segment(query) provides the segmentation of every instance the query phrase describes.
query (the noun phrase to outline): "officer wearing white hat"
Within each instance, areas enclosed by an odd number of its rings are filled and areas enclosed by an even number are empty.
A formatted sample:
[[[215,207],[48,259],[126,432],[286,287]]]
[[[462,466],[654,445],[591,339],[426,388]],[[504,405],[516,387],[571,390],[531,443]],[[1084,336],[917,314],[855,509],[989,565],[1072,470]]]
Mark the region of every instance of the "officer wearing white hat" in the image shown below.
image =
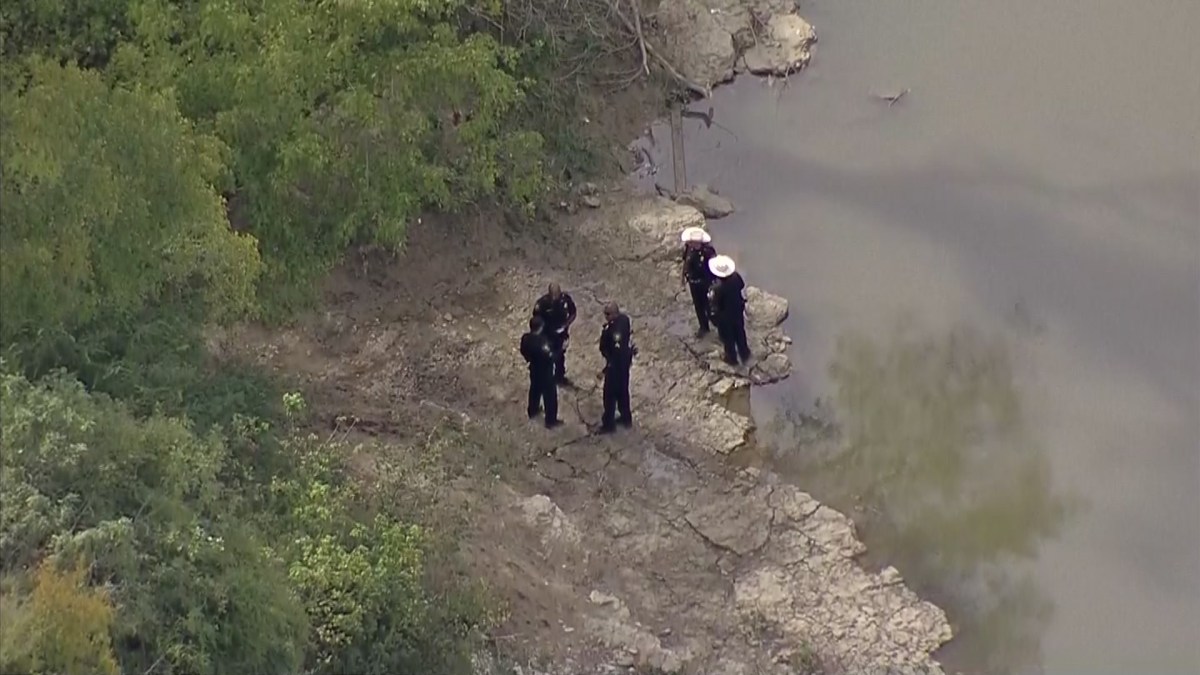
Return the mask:
[[[745,302],[744,295],[745,283],[740,275],[732,258],[724,255],[717,255],[707,262],[710,270],[716,279],[712,287],[710,303],[710,311],[724,349],[724,360],[731,365],[737,365],[740,359],[742,363],[748,362],[752,355],[748,345],[745,327]]]
[[[712,237],[701,227],[688,227],[681,232],[681,239],[683,243],[681,274],[681,279],[688,285],[699,325],[697,333],[698,338],[708,333],[710,328],[708,296],[714,278],[708,264],[717,254],[711,243]]]

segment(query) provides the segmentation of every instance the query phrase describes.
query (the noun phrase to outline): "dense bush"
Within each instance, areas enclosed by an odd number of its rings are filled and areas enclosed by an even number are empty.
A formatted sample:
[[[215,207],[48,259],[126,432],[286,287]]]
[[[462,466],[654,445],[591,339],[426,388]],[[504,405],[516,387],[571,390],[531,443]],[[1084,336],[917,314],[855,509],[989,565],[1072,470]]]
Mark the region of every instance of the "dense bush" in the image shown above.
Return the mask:
[[[588,145],[575,135],[574,87],[589,60],[633,47],[627,35],[616,48],[599,28],[612,18],[605,3],[545,7],[459,0],[189,0],[33,0],[0,4],[0,408],[0,671],[40,673],[465,673],[470,635],[488,618],[487,607],[464,586],[436,584],[429,573],[444,533],[429,531],[411,507],[409,484],[374,485],[348,476],[344,448],[302,434],[281,416],[279,391],[255,372],[216,370],[204,350],[204,329],[217,321],[281,315],[310,299],[315,282],[353,243],[402,248],[408,223],[426,209],[452,210],[485,200],[526,215],[588,155]]]
[[[0,121],[5,131],[0,142],[4,179],[0,192],[0,282],[5,290],[2,338],[5,344],[29,339],[32,332],[74,331],[101,318],[108,322],[129,323],[149,307],[200,302],[212,318],[240,314],[253,306],[253,287],[260,263],[253,239],[230,231],[221,199],[212,187],[223,171],[224,146],[213,137],[195,132],[179,113],[171,96],[140,87],[108,87],[97,73],[35,61],[23,93],[0,98]]]
[[[35,384],[8,371],[0,379],[0,405],[4,406],[0,472],[5,498],[0,505],[0,570],[16,619],[4,621],[5,645],[0,669],[57,672],[70,660],[104,670],[111,638],[113,659],[126,672],[192,673],[270,672],[357,673],[453,672],[465,662],[465,639],[481,614],[457,614],[437,605],[425,579],[426,538],[422,529],[364,498],[366,488],[346,478],[343,450],[310,437],[291,438],[264,452],[281,453],[292,470],[273,476],[268,485],[249,479],[220,433],[196,433],[185,420],[159,416],[140,419],[107,396],[90,394],[64,373]],[[269,443],[264,424],[242,424],[241,441],[247,429]],[[61,573],[87,566],[87,577]]]

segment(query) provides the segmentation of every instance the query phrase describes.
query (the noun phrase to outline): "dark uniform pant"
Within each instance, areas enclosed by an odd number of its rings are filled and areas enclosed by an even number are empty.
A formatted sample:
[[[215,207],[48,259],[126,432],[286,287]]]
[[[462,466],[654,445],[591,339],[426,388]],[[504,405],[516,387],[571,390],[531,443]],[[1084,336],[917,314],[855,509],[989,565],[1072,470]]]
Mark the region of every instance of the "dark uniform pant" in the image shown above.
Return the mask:
[[[751,353],[748,343],[745,327],[744,315],[729,319],[717,320],[718,335],[724,347],[724,357],[727,362],[736,363],[739,358],[744,362],[749,360]]]
[[[531,418],[536,416],[544,405],[546,423],[557,421],[557,390],[552,371],[544,368],[529,368],[530,381],[528,399],[528,414]]]
[[[554,351],[554,368],[553,377],[560,382],[566,379],[565,358],[565,350],[569,335],[565,332],[560,334],[551,330],[547,334],[551,347]]]
[[[697,283],[693,282],[689,282],[689,286],[694,307],[700,330],[706,332],[710,329],[709,312],[709,301],[708,297],[709,285],[704,282]]]
[[[621,423],[627,427],[632,425],[632,420],[629,389],[631,364],[618,365],[610,364],[604,370],[602,428],[609,429],[614,428],[615,415],[619,410]]]

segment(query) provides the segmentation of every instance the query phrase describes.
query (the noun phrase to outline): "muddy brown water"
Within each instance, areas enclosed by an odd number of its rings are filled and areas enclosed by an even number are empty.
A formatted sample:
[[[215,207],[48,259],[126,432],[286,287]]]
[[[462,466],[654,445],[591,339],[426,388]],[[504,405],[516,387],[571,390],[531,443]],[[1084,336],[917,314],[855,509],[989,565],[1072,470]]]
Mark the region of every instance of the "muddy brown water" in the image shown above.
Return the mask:
[[[715,125],[684,119],[688,181],[711,183],[740,207],[735,215],[711,224],[719,248],[734,255],[748,282],[790,297],[793,378],[755,394],[758,460],[858,518],[874,563],[894,563],[921,594],[946,608],[959,635],[939,656],[951,671],[990,673],[1200,673],[1200,41],[1200,3],[1189,0],[923,1],[880,3],[811,0],[800,7],[821,36],[810,69],[785,81],[740,80],[694,108],[715,108]],[[797,414],[815,412],[817,399],[844,424],[844,444],[801,442],[809,434]],[[658,183],[672,187],[669,129],[655,128]],[[910,90],[892,106],[873,96]]]

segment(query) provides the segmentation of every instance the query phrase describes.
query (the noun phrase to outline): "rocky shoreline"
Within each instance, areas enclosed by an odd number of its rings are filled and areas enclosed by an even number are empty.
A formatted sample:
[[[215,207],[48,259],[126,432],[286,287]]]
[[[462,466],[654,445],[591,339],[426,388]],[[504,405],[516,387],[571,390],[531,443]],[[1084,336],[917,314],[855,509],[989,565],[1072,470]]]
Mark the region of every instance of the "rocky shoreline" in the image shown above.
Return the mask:
[[[746,625],[769,624],[773,645],[751,639],[752,645],[765,648],[771,663],[795,667],[798,654],[812,650],[841,672],[943,672],[931,654],[953,637],[945,612],[911,592],[894,566],[872,575],[854,561],[867,549],[856,536],[853,521],[770,473],[749,469],[719,488],[675,487],[679,509],[659,515],[685,525],[717,553],[716,566],[733,583],[729,606]],[[808,64],[817,35],[789,0],[667,0],[659,5],[658,17],[671,39],[666,51],[683,78],[707,91],[741,73],[785,77]],[[788,300],[753,286],[747,288],[747,324],[756,358],[749,370],[724,364],[714,343],[695,339],[682,330],[672,332],[691,359],[692,375],[670,366],[660,375],[665,393],[656,406],[657,414],[689,427],[687,440],[723,456],[745,445],[754,421],[726,405],[737,392],[785,379],[792,369],[786,352],[792,341],[779,327],[788,315]],[[704,203],[687,194],[643,202],[624,222],[647,243],[633,244],[638,258],[655,263],[669,274],[678,251],[678,233],[687,227],[707,227],[705,214],[718,218],[734,210],[727,200],[711,213]],[[691,660],[689,648],[673,649],[636,632],[625,640],[609,640],[610,646],[625,649],[635,657],[625,661],[675,673]],[[541,527],[548,516],[569,528],[569,519],[543,494],[527,500],[527,522]],[[732,673],[766,671],[760,655],[725,658],[694,672]],[[595,589],[591,601],[611,608],[613,615],[628,619],[631,611],[619,597]],[[617,525],[613,545],[633,533]],[[639,552],[631,549],[625,555],[636,560]]]
[[[719,480],[694,466],[676,469],[653,490],[654,499],[625,504],[608,515],[597,533],[580,526],[544,493],[519,501],[527,525],[554,534],[546,545],[569,549],[610,551],[635,569],[663,570],[664,557],[672,560],[667,569],[687,567],[686,576],[712,578],[686,591],[692,595],[675,610],[687,625],[668,643],[640,627],[638,608],[650,596],[655,606],[663,601],[650,578],[593,588],[589,599],[602,608],[601,617],[586,620],[585,628],[617,653],[615,664],[645,666],[667,672],[726,673],[790,673],[813,653],[839,672],[942,673],[930,654],[952,637],[944,611],[916,597],[892,566],[873,575],[855,562],[865,550],[849,519],[771,473],[750,469]],[[745,445],[754,421],[725,405],[732,394],[788,377],[791,366],[785,353],[791,341],[779,327],[788,315],[788,300],[751,286],[748,290],[748,329],[757,360],[749,369],[727,366],[715,341],[691,337],[688,298],[676,293],[674,309],[657,316],[641,315],[634,328],[646,357],[635,371],[635,398],[644,410],[654,400],[643,424],[662,434],[661,445],[642,449],[630,462],[667,462],[687,452],[666,450],[678,443],[698,446],[715,456],[727,455]],[[653,198],[596,210],[591,223],[618,222],[631,231],[630,252],[659,275],[661,284],[674,277],[679,231],[688,226],[706,227],[705,217],[694,207]],[[574,466],[587,449],[573,444],[555,451],[555,461]],[[739,630],[760,634],[724,643],[716,652],[704,641]],[[594,230],[590,239],[609,238]]]
[[[916,597],[893,567],[869,574],[856,561],[864,550],[851,520],[770,473],[732,468],[727,455],[746,444],[754,422],[729,403],[789,374],[786,300],[755,287],[748,290],[748,333],[758,358],[748,370],[722,363],[716,339],[694,339],[691,302],[678,277],[679,234],[685,226],[706,226],[705,216],[693,206],[612,186],[587,190],[587,207],[540,230],[500,227],[486,216],[426,220],[411,229],[406,253],[397,260],[364,257],[335,272],[327,286],[324,310],[283,331],[250,326],[212,337],[213,352],[244,356],[285,373],[303,390],[315,415],[333,429],[352,418],[354,438],[382,443],[380,452],[421,452],[439,428],[451,427],[464,466],[446,492],[471,507],[471,526],[461,546],[466,563],[509,605],[508,619],[491,638],[505,666],[480,660],[479,672],[568,675],[623,672],[653,672],[737,675],[816,673],[942,673],[931,654],[952,636],[944,611]],[[813,36],[789,3],[745,4],[732,0],[665,0],[657,14],[673,41],[662,48],[686,77],[709,87],[743,71],[786,73],[806,63]],[[565,426],[549,433],[525,417],[526,372],[515,347],[531,305],[551,281],[559,281],[580,307],[567,365],[579,388],[559,391]],[[602,305],[614,299],[631,318],[639,352],[630,383],[636,427],[607,438],[589,434],[602,405],[591,375],[603,365],[592,340],[600,331]],[[751,52],[764,25],[779,37]]]

